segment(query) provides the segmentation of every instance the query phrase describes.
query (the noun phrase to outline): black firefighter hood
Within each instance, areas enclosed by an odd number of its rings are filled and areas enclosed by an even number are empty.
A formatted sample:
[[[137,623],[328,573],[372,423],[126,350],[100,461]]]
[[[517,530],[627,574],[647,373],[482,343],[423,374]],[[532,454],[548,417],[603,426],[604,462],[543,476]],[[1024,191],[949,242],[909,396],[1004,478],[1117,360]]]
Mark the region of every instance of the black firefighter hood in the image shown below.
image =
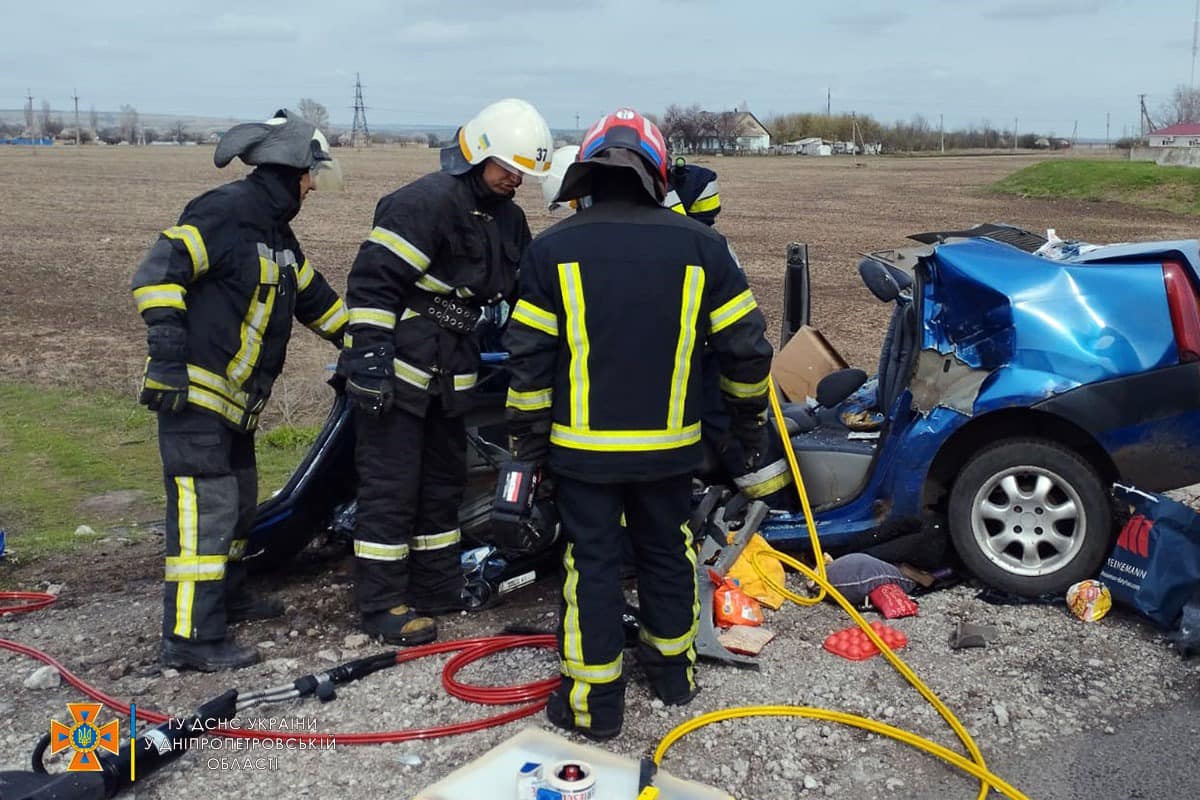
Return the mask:
[[[271,164],[305,170],[312,169],[318,162],[331,160],[315,126],[282,108],[268,122],[239,124],[229,129],[221,138],[214,153],[214,163],[219,168],[226,167],[236,156],[249,165],[255,166]]]

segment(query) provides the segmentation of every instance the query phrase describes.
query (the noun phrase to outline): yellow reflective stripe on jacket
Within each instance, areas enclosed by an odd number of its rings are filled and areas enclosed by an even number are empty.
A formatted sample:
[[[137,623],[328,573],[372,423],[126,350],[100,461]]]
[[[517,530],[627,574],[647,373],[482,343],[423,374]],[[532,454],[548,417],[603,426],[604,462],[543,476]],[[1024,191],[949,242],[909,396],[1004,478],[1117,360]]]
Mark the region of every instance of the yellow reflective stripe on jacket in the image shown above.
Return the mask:
[[[298,288],[300,292],[305,291],[311,283],[315,276],[315,271],[311,266],[309,260],[306,258],[302,265],[299,266],[296,271]]]
[[[420,389],[427,390],[432,379],[432,375],[407,362],[395,358],[393,361],[393,371],[396,377],[403,381]]]
[[[188,251],[193,265],[193,280],[197,279],[209,270],[208,254],[205,243],[198,229],[192,225],[176,225],[163,231],[163,235],[182,242]]]
[[[720,375],[719,382],[719,388],[721,392],[739,399],[747,399],[759,397],[765,394],[768,390],[767,378],[752,384],[737,382]]]
[[[578,262],[558,264],[559,280],[566,320],[567,339],[571,356],[568,370],[570,393],[570,427],[585,429],[589,426],[589,406],[590,380],[588,364],[590,344],[586,327],[586,306],[581,283],[581,276]]]
[[[741,491],[749,497],[755,499],[764,497],[791,484],[792,480],[790,469],[785,459],[780,459],[754,472],[734,478],[735,483]]]
[[[224,579],[226,572],[227,556],[181,556],[179,557],[166,557],[165,562],[165,570],[164,581],[169,582],[192,581],[210,581]]]
[[[662,205],[667,208],[680,214],[686,215],[686,211],[676,191],[672,189],[663,200]]]
[[[687,446],[699,442],[701,437],[701,424],[697,422],[679,429],[647,430],[617,430],[605,431],[567,426],[556,423],[552,424],[550,440],[553,444],[573,449],[612,452],[651,451],[672,449]]]
[[[558,337],[558,320],[554,314],[541,308],[526,299],[520,299],[516,304],[511,315],[511,319],[553,337]]]
[[[601,684],[610,683],[619,679],[622,675],[623,661],[621,654],[614,661],[604,664],[595,665],[567,660],[560,660],[560,670],[563,675],[577,681],[581,681],[592,684]]]
[[[187,309],[184,299],[186,288],[178,284],[169,283],[143,286],[133,290],[133,296],[137,305],[138,314],[153,308],[175,308],[181,310]]]
[[[312,322],[308,323],[307,327],[325,336],[331,336],[347,324],[348,316],[342,299],[338,297],[325,313]]]
[[[416,551],[430,551],[458,545],[461,539],[461,530],[457,528],[452,530],[436,534],[413,536],[411,550]]]
[[[383,561],[398,561],[406,559],[409,554],[409,548],[407,544],[399,544],[391,545],[364,541],[355,539],[354,544],[354,553],[356,557],[372,560]]]
[[[180,547],[180,558],[192,558],[197,557],[199,517],[194,477],[175,477],[174,482],[177,493],[176,516]],[[189,580],[178,581],[176,589],[175,608],[174,635],[187,638],[192,635],[193,606],[195,591],[194,582]]]
[[[394,312],[379,308],[360,307],[349,309],[349,325],[367,325],[390,330],[394,329],[397,318]]]
[[[704,271],[700,266],[686,265],[682,291],[679,335],[675,355],[675,363],[672,375],[667,421],[667,429],[676,429],[682,426],[693,353],[696,341],[696,325],[699,314],[705,279]]]
[[[757,307],[756,302],[750,289],[746,289],[715,310],[710,315],[710,334],[715,334],[733,324]]]
[[[552,403],[552,388],[523,392],[517,391],[510,387],[507,394],[506,406],[512,408],[523,411],[533,411],[551,408]]]
[[[275,300],[278,280],[278,266],[273,262],[260,256],[260,283],[266,285],[266,298],[261,297],[262,286],[256,288],[242,323],[240,332],[241,346],[227,368],[227,374],[232,384],[239,387],[244,384],[257,364],[261,354],[262,338],[270,319]]]
[[[477,385],[478,379],[478,372],[455,374],[453,378],[454,391],[464,391],[472,389]]]
[[[249,400],[248,394],[233,387],[225,377],[194,364],[189,363],[187,367],[189,382],[216,393],[226,400],[238,407],[239,411],[244,409]]]
[[[417,287],[436,294],[449,294],[454,292],[454,287],[428,274],[424,274],[414,283]]]
[[[380,245],[402,259],[419,272],[424,273],[428,268],[431,262],[431,258],[408,240],[399,234],[381,226],[375,226],[368,236],[367,241]]]
[[[421,316],[418,312],[415,311],[410,308],[405,308],[401,314],[399,318],[400,321],[404,321]]]
[[[709,197],[702,197],[698,199],[687,209],[687,213],[691,214],[702,213],[716,209],[720,207],[720,199],[719,194],[714,194]]]
[[[244,410],[235,405],[220,395],[195,385],[189,385],[188,398],[189,403],[216,413],[229,421],[238,427],[242,427],[244,422],[248,428],[252,428],[257,419],[257,415],[252,415],[246,420]]]

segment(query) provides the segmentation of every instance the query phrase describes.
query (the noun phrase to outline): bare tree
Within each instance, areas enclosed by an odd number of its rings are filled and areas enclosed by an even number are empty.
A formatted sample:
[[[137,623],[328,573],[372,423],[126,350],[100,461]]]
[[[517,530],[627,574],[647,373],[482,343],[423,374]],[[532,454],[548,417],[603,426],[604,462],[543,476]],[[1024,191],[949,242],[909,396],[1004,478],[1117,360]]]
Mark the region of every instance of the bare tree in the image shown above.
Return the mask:
[[[118,127],[121,139],[132,144],[136,144],[139,119],[137,109],[130,105],[121,105],[120,111]]]
[[[673,103],[666,110],[663,116],[663,125],[661,129],[665,137],[681,144],[687,150],[694,151],[699,148],[703,135],[702,128],[703,124],[701,108],[697,103],[685,108]]]
[[[731,152],[737,149],[738,139],[744,134],[746,125],[744,118],[736,111],[727,111],[716,115],[714,122],[714,133],[721,153]]]
[[[181,144],[189,138],[185,126],[181,120],[177,120],[172,130],[172,135],[176,144]]]
[[[310,98],[302,98],[298,104],[298,109],[301,116],[306,120],[314,125],[324,134],[328,137],[329,127],[329,114],[327,108],[322,104]]]
[[[43,98],[37,120],[39,132],[43,135],[47,135],[51,117],[51,107],[48,100]]]
[[[98,136],[99,132],[99,120],[98,115],[93,104],[89,111],[89,127],[94,135]]]
[[[1184,85],[1179,85],[1175,89],[1170,100],[1160,110],[1161,121],[1166,125],[1200,121],[1200,89],[1194,89]]]
[[[710,140],[719,138],[717,134],[719,115],[714,112],[700,110],[697,105],[696,122],[696,126],[697,132],[695,145],[693,149],[700,149]]]

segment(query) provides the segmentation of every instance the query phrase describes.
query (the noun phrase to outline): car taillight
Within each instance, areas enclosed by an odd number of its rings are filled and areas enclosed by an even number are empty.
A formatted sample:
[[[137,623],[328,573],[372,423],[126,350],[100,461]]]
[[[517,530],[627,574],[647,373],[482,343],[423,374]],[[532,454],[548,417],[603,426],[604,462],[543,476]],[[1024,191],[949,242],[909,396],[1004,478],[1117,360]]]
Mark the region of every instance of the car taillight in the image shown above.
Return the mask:
[[[1200,360],[1200,301],[1183,265],[1177,262],[1165,262],[1162,267],[1171,319],[1181,362]]]

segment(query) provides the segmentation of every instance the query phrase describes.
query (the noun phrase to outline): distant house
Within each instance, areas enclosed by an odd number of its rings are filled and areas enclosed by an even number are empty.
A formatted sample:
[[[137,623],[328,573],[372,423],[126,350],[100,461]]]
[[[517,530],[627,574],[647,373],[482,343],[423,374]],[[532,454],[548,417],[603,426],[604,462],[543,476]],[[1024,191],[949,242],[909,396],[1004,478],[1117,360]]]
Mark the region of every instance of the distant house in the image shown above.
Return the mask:
[[[1153,131],[1148,136],[1148,143],[1150,147],[1182,147],[1193,148],[1200,147],[1200,123],[1180,123]]]
[[[711,131],[700,139],[695,151],[710,153],[721,152],[750,153],[766,153],[771,145],[769,132],[751,111],[733,111],[719,112],[717,126],[728,133],[724,138],[715,131]],[[676,135],[671,138],[671,151],[678,153],[687,152],[688,148],[681,136]],[[732,139],[732,142],[723,142],[723,139]]]

